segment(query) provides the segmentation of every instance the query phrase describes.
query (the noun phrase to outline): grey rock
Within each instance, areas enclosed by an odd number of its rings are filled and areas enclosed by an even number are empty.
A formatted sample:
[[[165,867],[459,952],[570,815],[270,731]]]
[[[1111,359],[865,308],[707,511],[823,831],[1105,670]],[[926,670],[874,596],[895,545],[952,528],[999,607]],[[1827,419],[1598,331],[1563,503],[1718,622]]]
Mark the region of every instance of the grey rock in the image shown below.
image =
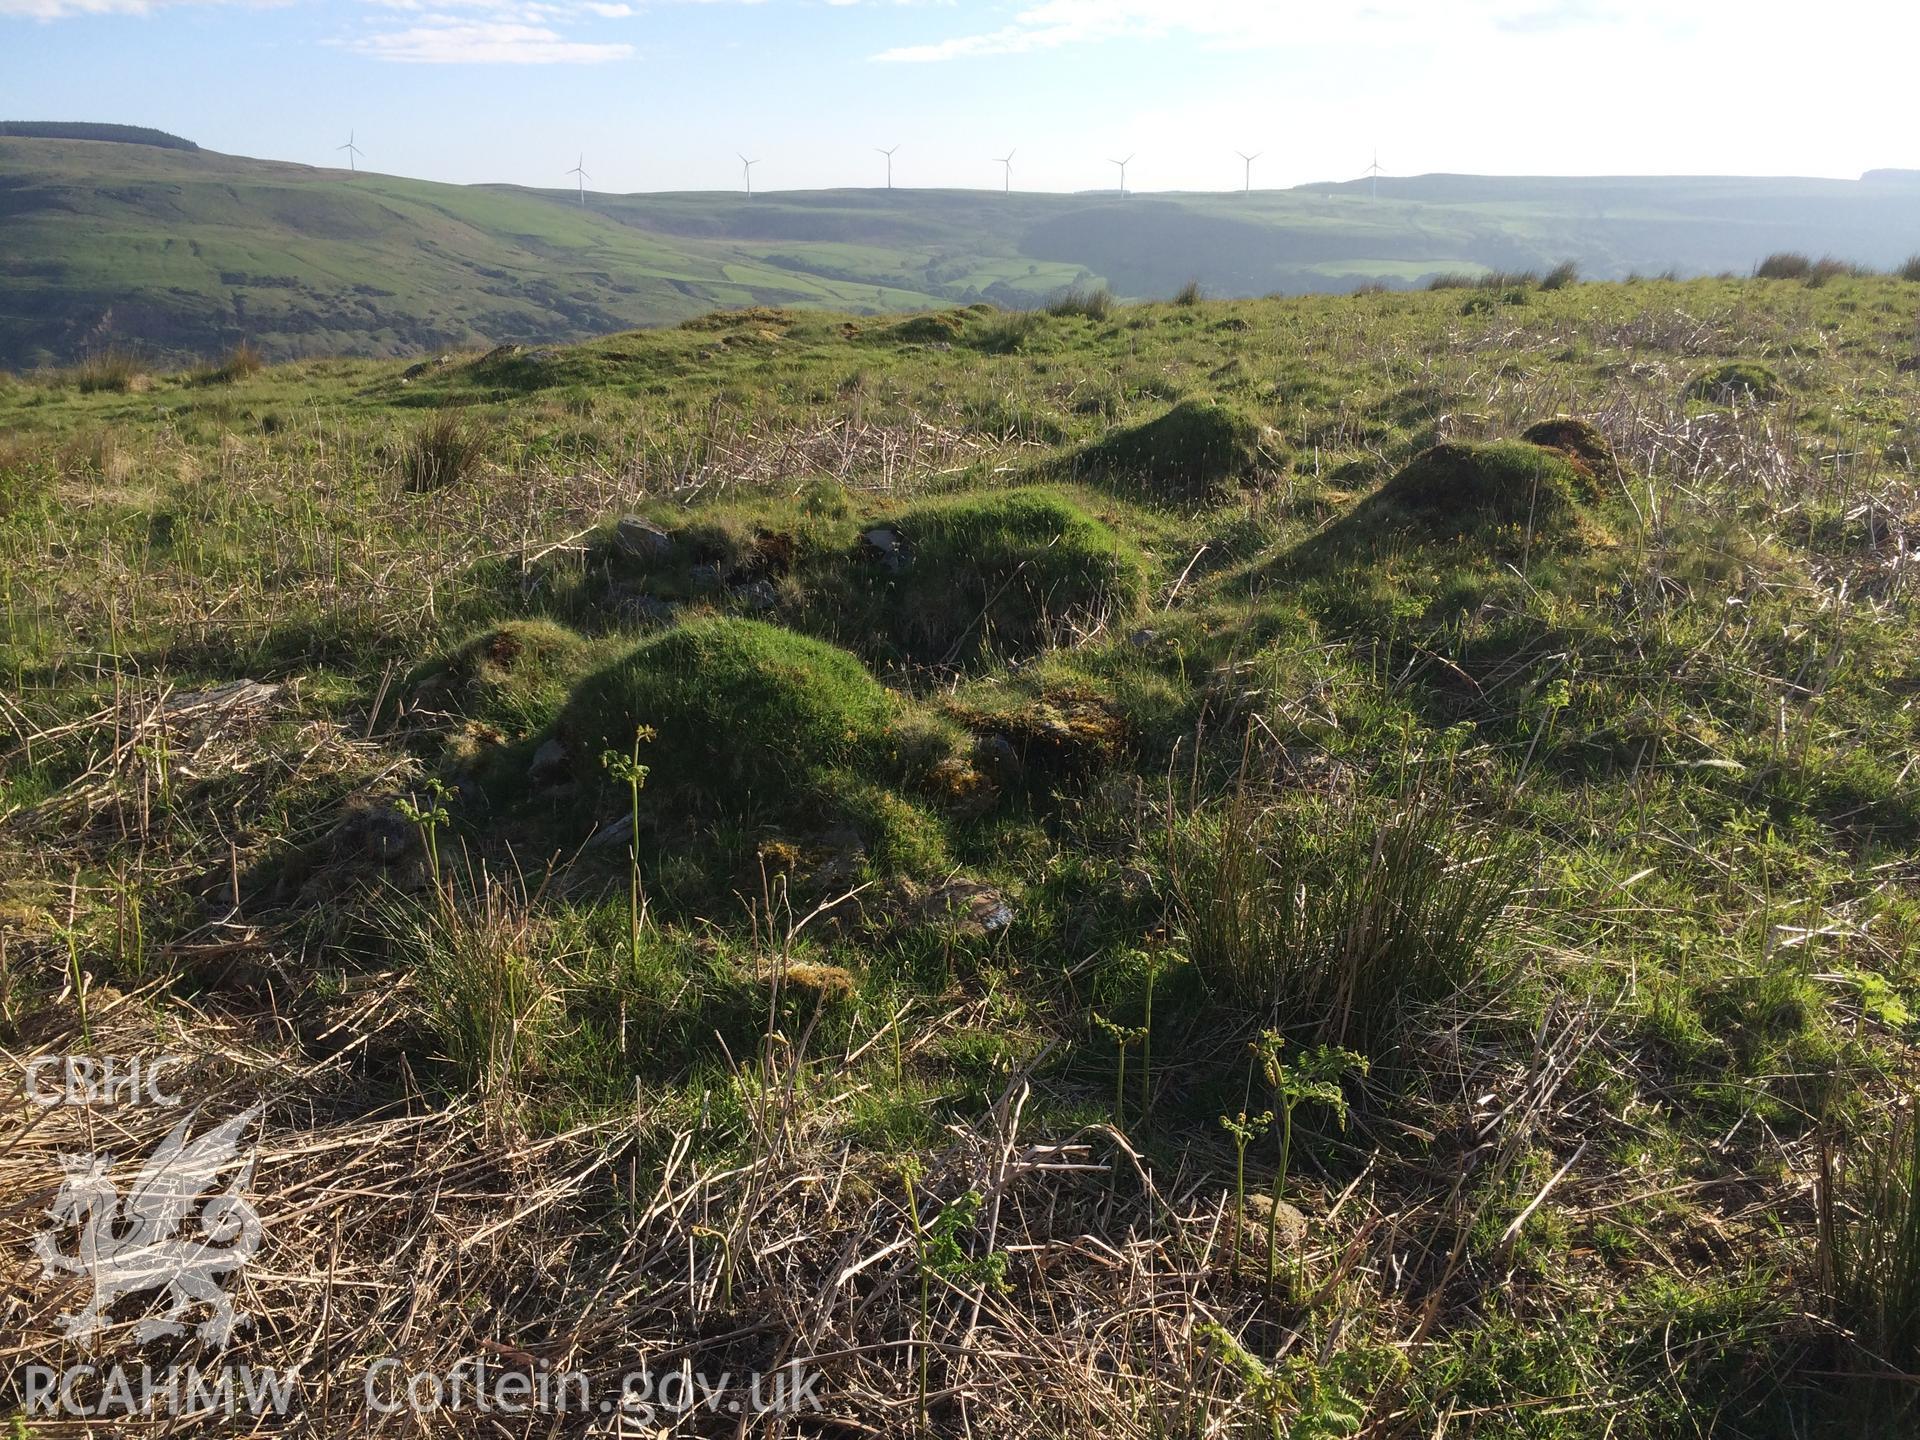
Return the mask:
[[[1158,638],[1158,631],[1150,628],[1141,628],[1131,633],[1128,638],[1133,648],[1143,650],[1151,647]]]
[[[669,602],[647,593],[639,592],[623,592],[616,596],[617,607],[627,616],[641,623],[653,625],[663,625],[671,622],[676,612],[676,607]]]
[[[719,565],[701,564],[692,567],[690,572],[690,581],[696,588],[707,589],[716,589],[721,586],[723,577]]]
[[[331,835],[332,852],[340,860],[364,859],[382,867],[390,867],[415,854],[421,847],[418,828],[390,802],[360,803],[350,809]]]
[[[915,908],[919,920],[943,925],[957,935],[979,937],[996,933],[1010,927],[1015,917],[1013,907],[997,889],[979,882],[956,878],[943,884],[921,898]]]
[[[242,679],[201,691],[177,693],[167,696],[160,706],[162,715],[170,719],[190,718],[198,720],[227,716],[240,712],[267,708],[277,701],[283,689],[281,685]]]
[[[589,848],[599,849],[608,848],[616,845],[625,846],[633,835],[634,828],[632,814],[627,814],[609,823],[594,834],[588,842]]]
[[[673,540],[668,533],[638,516],[629,515],[621,518],[616,524],[614,542],[621,552],[634,560],[646,563],[658,561],[670,555],[673,549]]]
[[[867,849],[861,836],[849,827],[836,827],[815,838],[809,847],[818,854],[818,860],[806,880],[810,886],[829,891],[847,888],[855,882],[867,856]]]
[[[863,533],[861,542],[869,554],[890,571],[897,572],[903,569],[907,562],[907,555],[903,540],[897,531],[889,527],[876,527]]]
[[[998,787],[1005,788],[1017,783],[1022,777],[1024,767],[1017,751],[1008,739],[998,734],[981,737],[975,744],[972,757],[974,766]]]
[[[744,586],[738,588],[735,593],[751,610],[762,612],[773,609],[778,603],[778,594],[771,582],[764,579],[757,579]]]
[[[529,781],[537,785],[548,785],[565,778],[570,768],[570,755],[565,745],[555,739],[548,739],[537,748],[532,758],[528,772]]]

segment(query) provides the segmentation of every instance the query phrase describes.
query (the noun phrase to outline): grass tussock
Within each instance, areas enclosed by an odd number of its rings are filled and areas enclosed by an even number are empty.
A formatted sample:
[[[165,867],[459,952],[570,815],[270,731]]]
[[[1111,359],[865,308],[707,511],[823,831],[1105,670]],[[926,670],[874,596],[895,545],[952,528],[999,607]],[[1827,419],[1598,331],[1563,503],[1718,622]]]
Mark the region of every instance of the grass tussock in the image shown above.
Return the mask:
[[[1062,291],[1049,299],[1044,307],[1046,313],[1056,318],[1075,317],[1098,321],[1110,319],[1117,304],[1110,290],[1104,287],[1092,288],[1075,286]]]
[[[1920,283],[1920,254],[1915,254],[1904,261],[1895,271],[1897,278],[1910,283]]]
[[[202,371],[197,378],[207,384],[232,384],[253,377],[266,367],[265,354],[251,342],[243,340],[228,351],[219,364]]]
[[[483,469],[491,438],[484,424],[453,409],[442,409],[414,430],[404,446],[402,465],[407,488],[418,493],[437,491],[475,478]]]
[[[430,902],[397,918],[390,933],[395,946],[409,955],[424,1022],[455,1076],[489,1102],[504,1103],[523,1093],[554,1048],[562,1018],[552,942],[519,886],[482,874],[476,885],[460,891],[436,889]]]
[[[1225,797],[1168,817],[1166,862],[1175,922],[1202,981],[1222,1000],[1321,1042],[1367,1048],[1389,1043],[1402,1027],[1436,1005],[1456,999],[1485,977],[1493,961],[1488,946],[1523,880],[1531,857],[1526,847],[1469,819],[1446,787],[1416,787],[1385,799],[1357,794],[1290,798],[1243,779]]]
[[[1772,253],[1759,262],[1754,271],[1756,278],[1767,280],[1804,280],[1813,272],[1814,262],[1810,256],[1800,252],[1783,251]]]
[[[510,620],[472,637],[443,658],[426,663],[407,678],[402,690],[417,711],[444,713],[474,723],[502,739],[522,738],[549,726],[594,653],[585,638],[549,620]]]
[[[1012,355],[1026,351],[1045,333],[1047,312],[1016,310],[1001,313],[969,330],[966,339],[973,347],[987,354]]]
[[[1828,255],[1817,259],[1802,252],[1786,251],[1769,254],[1754,269],[1755,278],[1767,280],[1796,281],[1818,289],[1840,278],[1860,278],[1873,274],[1869,268]]]
[[[82,394],[106,392],[123,393],[133,389],[145,376],[145,368],[133,351],[117,346],[109,346],[85,357],[67,373],[70,381]]]
[[[1172,303],[1177,306],[1189,308],[1196,306],[1204,299],[1204,293],[1198,278],[1186,281],[1172,298]]]
[[[1580,272],[1577,263],[1568,259],[1553,267],[1540,281],[1540,289],[1549,292],[1557,291],[1568,288],[1580,282]]]
[[[1858,1137],[1842,1151],[1823,1145],[1818,1193],[1820,1271],[1837,1321],[1847,1328],[1875,1365],[1910,1374],[1920,1363],[1920,1117],[1910,1096],[1877,1131]]]

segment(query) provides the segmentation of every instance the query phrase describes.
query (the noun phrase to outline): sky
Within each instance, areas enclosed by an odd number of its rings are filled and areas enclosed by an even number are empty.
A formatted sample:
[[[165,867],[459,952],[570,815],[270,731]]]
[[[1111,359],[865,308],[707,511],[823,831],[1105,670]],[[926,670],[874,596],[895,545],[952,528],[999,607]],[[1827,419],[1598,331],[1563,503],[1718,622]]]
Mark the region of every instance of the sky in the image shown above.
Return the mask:
[[[1377,154],[1384,173],[1817,175],[1850,178],[1871,167],[1920,167],[1920,117],[1912,103],[1920,5],[1870,0],[1482,0],[965,0],[0,0],[0,119],[98,120],[158,126],[224,152],[331,166],[351,133],[370,169],[437,180],[562,186],[581,155],[596,191],[737,188],[745,152],[760,190],[883,184],[888,146],[899,186],[998,187],[1009,150],[1016,189],[1110,189],[1123,156],[1134,191],[1237,189],[1246,174],[1236,152],[1259,152],[1252,179],[1261,188],[1358,177]]]

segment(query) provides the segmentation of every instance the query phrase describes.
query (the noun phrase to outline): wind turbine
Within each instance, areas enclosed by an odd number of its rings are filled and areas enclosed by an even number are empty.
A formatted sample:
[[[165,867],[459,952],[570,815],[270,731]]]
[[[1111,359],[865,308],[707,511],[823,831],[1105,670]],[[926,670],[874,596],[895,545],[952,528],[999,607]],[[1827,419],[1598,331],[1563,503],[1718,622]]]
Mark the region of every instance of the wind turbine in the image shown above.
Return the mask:
[[[1127,195],[1126,182],[1126,168],[1136,156],[1131,154],[1123,160],[1109,160],[1118,167],[1120,172],[1120,195],[1123,200]]]
[[[1250,194],[1251,184],[1251,166],[1260,157],[1263,152],[1255,152],[1251,154],[1244,152],[1236,152],[1245,164],[1245,183],[1243,193]]]
[[[889,191],[893,188],[892,177],[892,158],[900,146],[896,145],[890,149],[875,147],[876,152],[886,157],[886,187]]]
[[[1373,161],[1366,172],[1371,182],[1371,198],[1377,201],[1378,193],[1377,182],[1382,170],[1378,160],[1377,147],[1373,155]]]
[[[356,158],[361,152],[355,143],[355,132],[350,131],[349,141],[344,145],[336,148],[337,151],[346,151],[349,155],[350,173],[357,173]]]
[[[579,180],[579,200],[582,207],[586,205],[584,186],[585,180],[591,177],[584,170],[584,157],[582,153],[576,166],[566,174],[577,176]]]
[[[998,158],[995,163],[1000,163],[1004,166],[1003,193],[1010,193],[1011,162],[1016,151],[1011,149],[1007,156]]]
[[[753,194],[751,180],[751,171],[753,166],[761,162],[756,159],[750,160],[742,154],[738,156],[742,160],[746,197],[750,200]]]

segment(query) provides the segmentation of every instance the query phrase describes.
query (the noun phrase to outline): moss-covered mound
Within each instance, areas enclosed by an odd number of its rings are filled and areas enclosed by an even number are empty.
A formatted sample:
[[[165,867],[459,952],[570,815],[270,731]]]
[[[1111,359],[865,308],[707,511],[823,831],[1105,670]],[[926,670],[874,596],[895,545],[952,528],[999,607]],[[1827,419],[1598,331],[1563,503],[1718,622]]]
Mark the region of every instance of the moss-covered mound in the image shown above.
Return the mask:
[[[1616,481],[1622,473],[1619,461],[1610,443],[1596,427],[1587,421],[1572,417],[1561,416],[1534,424],[1523,433],[1522,438],[1527,443],[1560,452],[1600,481]]]
[[[1594,475],[1561,452],[1525,442],[1496,442],[1484,444],[1444,443],[1420,453],[1378,491],[1377,502],[1438,532],[1461,534],[1513,526],[1527,526],[1536,534],[1571,533],[1583,508],[1599,497]]]
[[[908,343],[951,343],[964,333],[973,315],[969,310],[955,309],[916,315],[872,333],[872,339]]]
[[[906,512],[894,525],[870,530],[868,535],[897,536],[901,548],[886,583],[884,622],[907,655],[926,664],[959,664],[985,654],[1030,655],[1066,636],[1125,621],[1143,607],[1148,591],[1148,565],[1138,549],[1065,495],[1045,489],[1028,489],[924,504]]]
[[[597,757],[607,750],[629,752],[637,727],[653,727],[657,737],[643,748],[642,760],[653,768],[648,787],[658,793],[705,796],[719,808],[738,809],[757,803],[780,805],[838,768],[863,769],[878,761],[885,747],[894,707],[890,696],[851,653],[761,621],[722,617],[695,621],[657,634],[582,681],[559,720],[560,738],[578,756]]]
[[[1720,365],[1697,376],[1688,387],[1688,397],[1718,404],[1730,404],[1736,402],[1763,403],[1778,400],[1785,391],[1780,378],[1771,368],[1757,362],[1735,361]]]
[[[1115,431],[1081,451],[1078,468],[1128,494],[1174,504],[1206,503],[1222,499],[1237,484],[1253,478],[1260,471],[1262,431],[1258,423],[1230,405],[1207,399],[1188,399],[1153,420]]]
[[[582,636],[551,621],[532,619],[508,621],[470,638],[446,656],[421,666],[408,677],[403,689],[411,704],[425,710],[442,712],[492,729],[502,741],[523,738],[547,727],[559,711],[579,676],[591,663],[592,647]]]

